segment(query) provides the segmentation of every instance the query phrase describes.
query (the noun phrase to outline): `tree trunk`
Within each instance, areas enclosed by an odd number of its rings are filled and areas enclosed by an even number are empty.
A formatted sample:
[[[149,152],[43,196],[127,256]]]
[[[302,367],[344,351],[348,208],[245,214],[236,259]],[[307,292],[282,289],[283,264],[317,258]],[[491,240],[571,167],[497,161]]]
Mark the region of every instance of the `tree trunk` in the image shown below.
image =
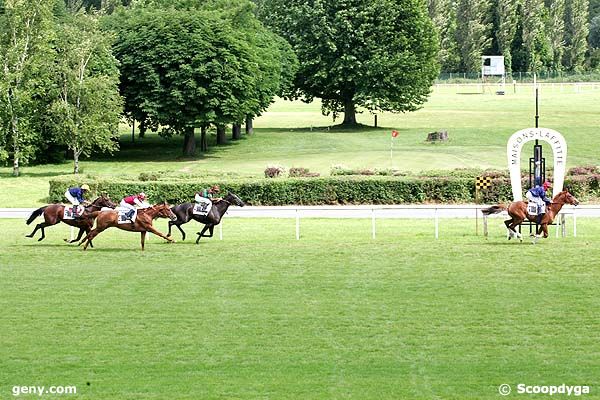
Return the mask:
[[[194,132],[194,127],[187,127],[185,132],[184,141],[183,154],[186,156],[190,157],[194,155],[195,154],[196,146],[196,142]]]
[[[135,121],[136,123],[135,119],[133,119],[132,126],[132,143],[135,143]]]
[[[225,144],[227,143],[226,130],[224,125],[217,125],[217,143],[218,145]]]
[[[146,130],[146,126],[145,121],[146,120],[142,119],[139,124],[139,135],[138,133],[139,138],[144,138]]]
[[[78,150],[74,150],[74,174],[79,174],[79,155],[77,151]]]
[[[200,146],[202,152],[206,152],[208,150],[206,133],[207,129],[207,127],[202,125],[201,130]]]
[[[347,98],[349,99],[345,99],[344,106],[344,120],[342,124],[343,125],[357,125],[356,116],[355,104],[352,98]]]
[[[246,134],[249,135],[253,134],[253,117],[251,116],[247,116],[246,119],[246,126],[245,131],[246,129]]]
[[[237,140],[241,139],[241,124],[237,123],[236,123],[232,125],[232,138],[233,140]]]
[[[18,177],[20,175],[19,166],[19,157],[17,156],[15,156],[13,162],[13,175],[14,177]]]

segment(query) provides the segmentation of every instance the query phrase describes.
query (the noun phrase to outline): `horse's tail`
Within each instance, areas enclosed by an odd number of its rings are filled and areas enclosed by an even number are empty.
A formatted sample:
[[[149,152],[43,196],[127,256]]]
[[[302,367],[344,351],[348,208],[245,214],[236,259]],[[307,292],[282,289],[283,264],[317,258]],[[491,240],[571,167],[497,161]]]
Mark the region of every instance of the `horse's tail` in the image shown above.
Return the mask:
[[[41,215],[42,215],[47,206],[43,206],[45,207],[41,207],[34,211],[32,213],[27,220],[26,223],[28,225],[32,223],[34,219],[35,219]]]
[[[499,204],[481,210],[483,215],[487,215],[496,214],[507,210],[507,208],[505,205]]]

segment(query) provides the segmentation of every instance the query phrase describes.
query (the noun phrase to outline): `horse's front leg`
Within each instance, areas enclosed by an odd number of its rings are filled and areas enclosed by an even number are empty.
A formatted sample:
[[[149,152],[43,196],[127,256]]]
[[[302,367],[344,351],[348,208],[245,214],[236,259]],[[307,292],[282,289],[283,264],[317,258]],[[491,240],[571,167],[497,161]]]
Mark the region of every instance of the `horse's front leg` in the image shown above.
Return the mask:
[[[144,251],[145,243],[146,233],[147,233],[146,231],[142,231],[141,234],[141,247],[142,251]]]
[[[208,236],[203,234],[208,230],[215,225],[205,225],[203,229],[199,232],[197,232],[198,238],[197,236],[196,244],[198,244],[201,237],[212,237],[212,228],[210,231],[210,235]]]
[[[153,226],[149,226],[145,229],[150,232],[166,240],[171,243],[175,242],[173,239],[155,229]]]

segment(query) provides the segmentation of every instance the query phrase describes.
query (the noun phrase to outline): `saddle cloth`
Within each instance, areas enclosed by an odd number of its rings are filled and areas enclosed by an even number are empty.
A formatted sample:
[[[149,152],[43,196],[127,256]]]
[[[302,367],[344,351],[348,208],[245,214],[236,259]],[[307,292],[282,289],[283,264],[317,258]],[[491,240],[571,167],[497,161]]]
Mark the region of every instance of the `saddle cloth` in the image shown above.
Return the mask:
[[[117,209],[118,217],[118,224],[126,224],[131,223],[131,221],[135,222],[137,215],[137,209],[130,209],[122,207],[118,207]],[[131,213],[129,212],[133,212],[131,218],[128,217],[128,213]]]
[[[201,202],[194,204],[193,210],[193,214],[196,215],[204,216],[208,215],[208,214],[212,208],[212,203],[213,202],[208,199],[203,198],[202,197]]]
[[[80,206],[65,206],[64,208],[64,212],[63,219],[66,220],[70,220],[75,219],[75,216],[74,209],[76,209],[76,215],[81,216],[85,210],[83,206],[79,205]]]
[[[544,204],[539,204],[535,202],[528,202],[527,209],[527,213],[532,216],[536,216],[540,214],[544,214],[546,211],[546,205]]]

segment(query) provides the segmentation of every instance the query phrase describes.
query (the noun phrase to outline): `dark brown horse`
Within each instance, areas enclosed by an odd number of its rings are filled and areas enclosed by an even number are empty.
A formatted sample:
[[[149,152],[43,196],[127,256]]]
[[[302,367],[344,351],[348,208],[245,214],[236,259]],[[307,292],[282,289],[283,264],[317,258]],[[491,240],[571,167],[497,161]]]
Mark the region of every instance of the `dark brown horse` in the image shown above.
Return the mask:
[[[71,207],[60,204],[53,204],[39,208],[32,213],[26,221],[27,225],[31,224],[33,220],[43,214],[44,222],[37,224],[33,232],[25,237],[32,238],[40,228],[43,235],[37,240],[40,241],[45,238],[45,232],[44,228],[50,226],[63,222],[66,224],[80,229],[77,238],[67,242],[72,243],[80,240],[84,232],[89,233],[92,229],[95,216],[92,216],[92,212],[101,210],[103,207],[114,208],[116,205],[110,199],[108,195],[103,194],[92,202],[89,206],[85,207],[83,214],[78,218],[72,219],[63,219],[65,207]]]
[[[141,244],[142,250],[144,250],[146,233],[149,232],[161,237],[170,242],[175,241],[160,232],[153,227],[153,220],[159,217],[168,218],[172,220],[176,219],[168,204],[165,202],[143,209],[139,209],[134,223],[130,223],[118,224],[118,212],[114,210],[95,212],[92,214],[97,214],[96,222],[96,226],[78,245],[85,243],[83,249],[86,250],[88,245],[99,234],[103,231],[111,227],[116,227],[123,230],[141,233]]]
[[[523,241],[521,233],[517,232],[515,228],[526,220],[536,223],[538,216],[530,216],[527,212],[527,203],[523,201],[512,202],[508,207],[501,205],[497,205],[481,210],[484,215],[496,214],[506,210],[511,218],[504,222],[510,234],[509,239],[516,237]],[[576,206],[580,203],[567,189],[558,194],[554,197],[551,204],[546,208],[546,212],[540,222],[536,233],[536,237],[543,233],[544,238],[548,238],[548,225],[552,223],[564,205],[568,204]]]

